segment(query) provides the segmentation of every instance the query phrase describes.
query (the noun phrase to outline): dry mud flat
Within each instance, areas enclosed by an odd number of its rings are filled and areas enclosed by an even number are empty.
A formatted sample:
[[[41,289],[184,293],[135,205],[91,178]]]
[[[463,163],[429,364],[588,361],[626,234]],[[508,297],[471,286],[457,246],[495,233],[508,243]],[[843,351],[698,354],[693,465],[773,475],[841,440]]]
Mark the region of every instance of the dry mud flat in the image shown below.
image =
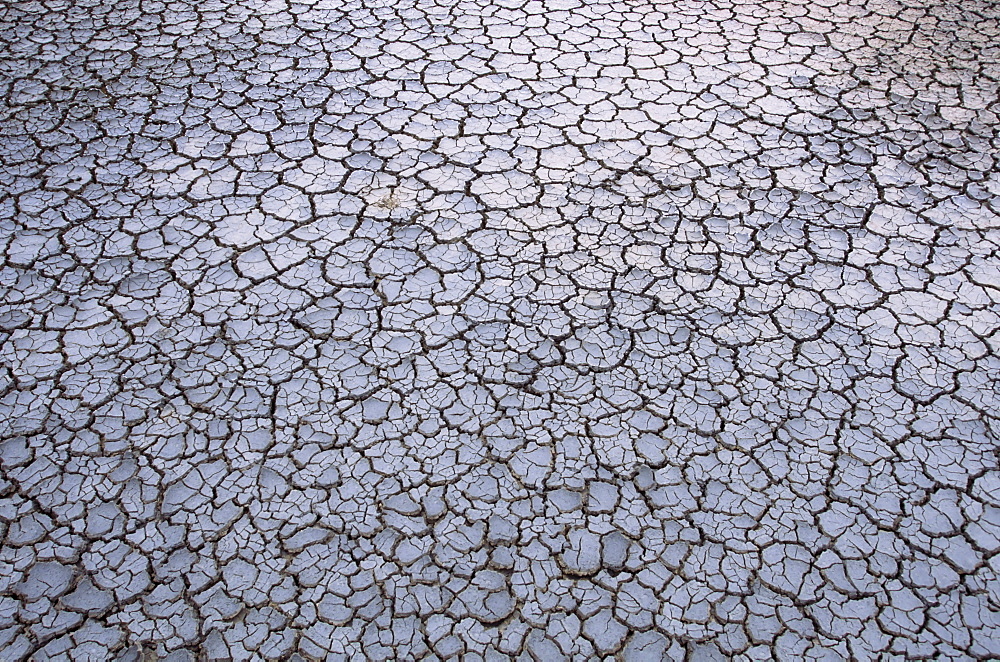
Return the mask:
[[[0,14],[0,660],[28,660],[755,660],[996,659],[1000,654],[1000,390],[999,8],[992,2],[438,2],[69,2],[5,2]]]

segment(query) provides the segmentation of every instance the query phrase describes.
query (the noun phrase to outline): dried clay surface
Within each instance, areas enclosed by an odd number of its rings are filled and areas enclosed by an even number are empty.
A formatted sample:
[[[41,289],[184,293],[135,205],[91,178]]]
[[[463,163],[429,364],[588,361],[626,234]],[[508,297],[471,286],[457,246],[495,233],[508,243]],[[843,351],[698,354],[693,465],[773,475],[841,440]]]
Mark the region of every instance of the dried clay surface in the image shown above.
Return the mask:
[[[599,0],[188,0],[9,0],[0,17],[0,660],[466,660],[968,660],[1000,657],[1000,101],[1000,5],[980,0],[615,1]]]

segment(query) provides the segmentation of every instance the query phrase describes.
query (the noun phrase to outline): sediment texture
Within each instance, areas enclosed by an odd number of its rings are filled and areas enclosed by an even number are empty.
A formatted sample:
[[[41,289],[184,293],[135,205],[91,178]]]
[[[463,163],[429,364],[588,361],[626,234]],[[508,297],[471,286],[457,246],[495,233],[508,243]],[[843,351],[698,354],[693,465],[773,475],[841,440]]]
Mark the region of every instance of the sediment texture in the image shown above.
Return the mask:
[[[1000,418],[1000,204],[997,4],[989,2],[464,1],[55,1],[4,3],[0,24],[0,659],[566,660],[995,659],[1000,655]]]

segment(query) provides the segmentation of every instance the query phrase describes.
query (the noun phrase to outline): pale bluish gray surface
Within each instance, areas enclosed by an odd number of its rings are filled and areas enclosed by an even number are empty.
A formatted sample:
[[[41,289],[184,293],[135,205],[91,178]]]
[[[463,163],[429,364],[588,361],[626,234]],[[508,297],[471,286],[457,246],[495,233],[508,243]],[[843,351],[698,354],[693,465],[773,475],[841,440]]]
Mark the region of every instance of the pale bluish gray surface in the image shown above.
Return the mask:
[[[596,1],[194,2],[52,0],[4,3],[0,17],[0,660],[280,659],[757,660],[996,659],[1000,654],[1000,257],[1000,37],[997,4],[983,1],[617,2]]]

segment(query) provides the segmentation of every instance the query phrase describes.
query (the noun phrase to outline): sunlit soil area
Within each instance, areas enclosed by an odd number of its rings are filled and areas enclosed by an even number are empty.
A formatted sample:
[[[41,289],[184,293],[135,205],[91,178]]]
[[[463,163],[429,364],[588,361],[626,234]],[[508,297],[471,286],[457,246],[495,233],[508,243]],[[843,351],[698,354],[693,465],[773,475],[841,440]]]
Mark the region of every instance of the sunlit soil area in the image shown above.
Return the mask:
[[[1000,6],[987,0],[612,2],[603,0],[281,1],[10,0],[0,10],[0,660],[290,660],[630,661],[996,659],[1000,656],[1000,60]]]

